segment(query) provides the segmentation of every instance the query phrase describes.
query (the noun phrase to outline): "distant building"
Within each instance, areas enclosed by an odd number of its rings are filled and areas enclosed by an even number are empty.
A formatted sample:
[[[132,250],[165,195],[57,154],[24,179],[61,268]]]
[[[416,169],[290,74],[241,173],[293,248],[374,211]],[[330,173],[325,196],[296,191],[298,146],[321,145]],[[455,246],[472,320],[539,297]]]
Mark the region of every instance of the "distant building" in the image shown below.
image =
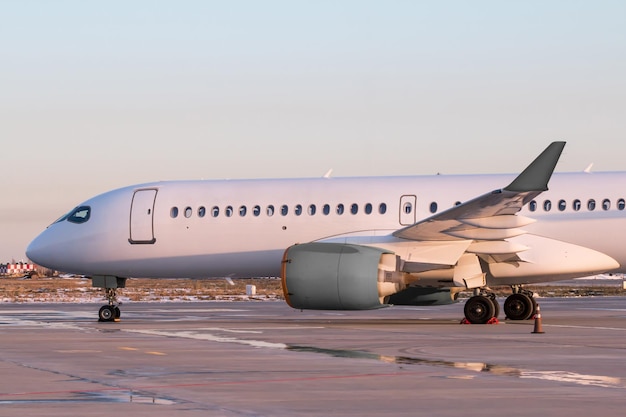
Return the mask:
[[[22,274],[36,271],[35,270],[35,265],[31,263],[23,263],[18,263],[0,264],[0,275],[9,275]]]

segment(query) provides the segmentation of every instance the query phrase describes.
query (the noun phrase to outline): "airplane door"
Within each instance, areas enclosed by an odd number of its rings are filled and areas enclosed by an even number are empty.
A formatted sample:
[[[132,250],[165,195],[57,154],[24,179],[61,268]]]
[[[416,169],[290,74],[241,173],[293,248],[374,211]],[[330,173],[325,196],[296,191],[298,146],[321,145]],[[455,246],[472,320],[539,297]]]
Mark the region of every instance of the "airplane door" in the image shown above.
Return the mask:
[[[410,225],[415,224],[416,220],[416,195],[403,195],[400,200],[399,213],[399,220],[401,225]]]
[[[132,244],[153,244],[156,240],[154,236],[153,223],[153,217],[154,207],[157,189],[144,189],[135,191],[131,204],[130,217],[130,235],[129,242]]]

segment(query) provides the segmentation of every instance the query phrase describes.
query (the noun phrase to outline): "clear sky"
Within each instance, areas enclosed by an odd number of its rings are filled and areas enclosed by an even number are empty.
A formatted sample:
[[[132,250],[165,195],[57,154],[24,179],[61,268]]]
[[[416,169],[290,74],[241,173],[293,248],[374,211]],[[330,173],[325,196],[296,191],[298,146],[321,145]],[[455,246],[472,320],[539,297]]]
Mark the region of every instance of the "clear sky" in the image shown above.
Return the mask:
[[[333,167],[335,176],[518,172],[552,140],[569,141],[557,171],[578,171],[594,161],[594,170],[626,170],[626,1],[321,1],[199,1],[56,1],[0,1],[0,139],[2,146],[0,169],[0,262],[22,259],[28,242],[59,216],[87,198],[113,188],[153,180],[177,179],[320,176]]]

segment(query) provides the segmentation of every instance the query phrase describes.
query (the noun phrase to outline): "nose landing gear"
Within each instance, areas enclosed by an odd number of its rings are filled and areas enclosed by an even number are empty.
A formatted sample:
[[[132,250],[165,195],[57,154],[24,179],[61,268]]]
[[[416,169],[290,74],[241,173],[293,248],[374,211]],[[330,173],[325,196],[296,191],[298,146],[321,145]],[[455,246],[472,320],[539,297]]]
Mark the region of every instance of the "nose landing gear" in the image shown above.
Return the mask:
[[[117,298],[117,294],[116,292],[117,288],[125,288],[126,278],[122,278],[113,276],[92,276],[92,287],[103,288],[105,291],[106,297],[108,304],[101,307],[98,313],[98,321],[103,322],[115,322],[120,321],[121,312]]]
[[[99,321],[103,322],[112,321],[120,321],[121,312],[118,306],[105,305],[101,307],[98,314],[99,318]]]

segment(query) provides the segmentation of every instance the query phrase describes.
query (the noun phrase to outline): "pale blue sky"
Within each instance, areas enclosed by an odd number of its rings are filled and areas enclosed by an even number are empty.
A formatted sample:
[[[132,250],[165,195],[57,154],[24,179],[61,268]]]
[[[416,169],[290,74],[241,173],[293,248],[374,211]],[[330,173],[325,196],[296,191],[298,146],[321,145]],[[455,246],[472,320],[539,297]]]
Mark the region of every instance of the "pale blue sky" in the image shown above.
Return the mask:
[[[625,170],[626,124],[626,2],[620,1],[163,1],[0,1],[0,138],[4,155],[0,168],[0,262],[23,258],[27,243],[57,217],[89,197],[119,186],[154,180],[174,179],[319,176],[332,167],[336,176],[517,172],[552,140],[569,141],[558,171],[577,171],[594,161],[596,170]]]

